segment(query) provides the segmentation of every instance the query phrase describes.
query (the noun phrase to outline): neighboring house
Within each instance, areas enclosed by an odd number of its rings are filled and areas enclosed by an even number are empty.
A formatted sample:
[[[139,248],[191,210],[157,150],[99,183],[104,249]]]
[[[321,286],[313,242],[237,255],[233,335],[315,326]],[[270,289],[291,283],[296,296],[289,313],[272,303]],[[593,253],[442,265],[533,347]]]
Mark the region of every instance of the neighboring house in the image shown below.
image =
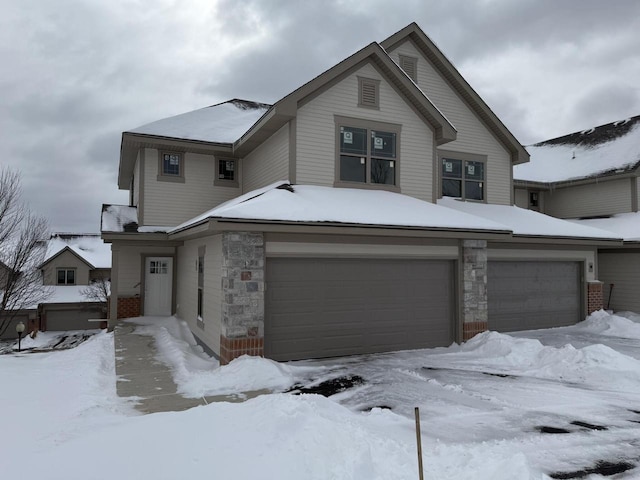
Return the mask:
[[[538,143],[528,148],[531,155],[531,162],[514,167],[514,193],[516,205],[565,219],[573,219],[575,223],[604,229],[624,239],[624,246],[615,248],[600,247],[598,254],[598,277],[604,284],[605,306],[617,310],[640,311],[640,297],[638,290],[640,282],[640,216],[638,209],[640,174],[640,116],[625,119]]]
[[[282,360],[440,346],[467,339],[488,328],[505,331],[572,324],[602,305],[601,285],[597,280],[597,249],[623,243],[617,235],[514,207],[512,167],[530,160],[526,151],[421,29],[413,23],[382,42],[372,43],[272,105],[236,99],[145,125],[122,134],[118,186],[131,192],[129,206],[103,205],[101,235],[112,247],[112,291],[109,320],[112,326],[121,318],[141,315],[176,315],[187,323],[197,340],[224,363],[244,353]]]
[[[44,262],[38,268],[42,271],[43,284],[52,292],[45,303],[38,305],[39,330],[77,330],[99,328],[101,322],[89,322],[89,320],[106,319],[107,309],[106,303],[89,298],[82,293],[94,282],[110,282],[111,252],[109,246],[103,243],[97,234],[81,234],[57,233],[52,236],[48,243]]]
[[[11,318],[10,322],[4,332],[0,332],[0,339],[17,338],[15,327],[19,322],[23,322],[28,330],[34,329],[37,325],[37,316],[35,310],[26,309],[14,310],[9,313],[0,313],[0,322],[6,318]],[[0,260],[0,299],[2,298],[3,290],[7,280],[7,276],[11,274],[12,269]]]

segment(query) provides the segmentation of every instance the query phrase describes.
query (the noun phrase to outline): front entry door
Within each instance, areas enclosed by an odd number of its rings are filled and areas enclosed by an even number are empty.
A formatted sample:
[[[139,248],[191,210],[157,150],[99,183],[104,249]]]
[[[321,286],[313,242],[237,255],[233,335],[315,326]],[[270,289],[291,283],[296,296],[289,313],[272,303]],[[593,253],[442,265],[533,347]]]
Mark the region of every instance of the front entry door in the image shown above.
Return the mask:
[[[145,261],[145,283],[144,314],[148,316],[170,316],[172,304],[172,281],[173,277],[172,273],[173,261],[173,257],[147,257]]]

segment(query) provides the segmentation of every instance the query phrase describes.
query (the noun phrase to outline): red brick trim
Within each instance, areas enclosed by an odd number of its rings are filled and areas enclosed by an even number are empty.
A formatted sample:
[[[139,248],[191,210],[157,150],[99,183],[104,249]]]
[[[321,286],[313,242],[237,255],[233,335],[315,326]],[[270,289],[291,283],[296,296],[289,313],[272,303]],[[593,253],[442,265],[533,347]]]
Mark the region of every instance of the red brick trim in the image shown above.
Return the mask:
[[[587,314],[589,315],[594,312],[603,309],[603,283],[598,281],[593,282],[588,282],[587,291]]]
[[[117,302],[117,318],[129,318],[136,317],[140,316],[141,308],[140,297],[118,297]]]
[[[466,341],[472,338],[476,335],[483,332],[488,330],[488,322],[478,321],[474,322],[467,322],[463,323],[463,341]]]
[[[255,336],[251,337],[246,337],[228,338],[222,335],[220,337],[220,365],[226,365],[234,359],[243,355],[260,356],[264,356],[264,338]]]

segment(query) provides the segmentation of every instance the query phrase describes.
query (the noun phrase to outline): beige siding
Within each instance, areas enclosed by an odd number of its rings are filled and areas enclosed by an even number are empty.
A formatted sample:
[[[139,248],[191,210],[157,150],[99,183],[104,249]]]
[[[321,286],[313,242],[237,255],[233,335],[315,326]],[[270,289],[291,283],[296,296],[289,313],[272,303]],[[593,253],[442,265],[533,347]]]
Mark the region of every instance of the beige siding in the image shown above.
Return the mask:
[[[178,249],[177,272],[177,316],[186,322],[195,335],[219,356],[220,350],[221,310],[221,273],[222,257],[221,236],[217,235],[187,242]],[[204,329],[197,325],[197,288],[198,284],[197,269],[198,249],[202,246],[206,246],[205,257],[204,286],[203,313]]]
[[[240,195],[240,188],[214,186],[215,164],[213,155],[186,153],[184,161],[184,182],[159,181],[157,177],[159,164],[158,157],[158,151],[154,149],[146,149],[145,155],[143,215],[144,225],[163,226],[175,226],[208,210],[223,202]]]
[[[527,209],[529,208],[529,197],[527,189],[517,188],[514,191],[514,204],[519,207]]]
[[[511,183],[510,172],[512,167],[509,153],[484,125],[462,99],[455,93],[444,79],[410,42],[405,42],[389,53],[395,62],[399,62],[399,55],[413,56],[418,58],[417,66],[418,84],[428,97],[443,113],[458,131],[457,139],[442,146],[443,149],[487,156],[488,162],[486,176],[487,202],[498,204],[511,204]]]
[[[609,295],[612,282],[615,286],[611,294],[611,299],[610,308],[616,311],[629,311],[640,312],[640,253],[618,252],[620,253],[601,253],[598,255],[599,273],[599,280],[604,283],[603,288],[604,305],[606,309],[609,299]]]
[[[154,255],[161,256],[174,254],[174,247],[142,246],[119,246],[117,258],[117,288],[119,296],[131,296],[140,294],[143,255]],[[113,265],[114,271],[116,271],[116,265]]]
[[[544,213],[559,218],[575,218],[629,212],[631,211],[631,186],[628,179],[622,179],[592,184],[559,188],[544,193]]]
[[[287,180],[289,175],[289,126],[287,123],[279,130],[242,160],[243,186],[243,190],[245,193],[262,187],[281,180]]]
[[[88,285],[90,268],[85,262],[81,260],[75,255],[67,250],[43,266],[43,283],[46,285],[57,285],[57,268],[75,269],[75,279],[76,285]]]
[[[347,77],[300,108],[297,115],[297,171],[297,183],[333,186],[335,178],[336,132],[334,115],[399,124],[402,128],[400,142],[399,162],[400,174],[400,185],[402,193],[428,201],[432,201],[433,132],[415,113],[372,65],[366,65],[355,73]],[[380,80],[380,110],[358,107],[358,76]]]

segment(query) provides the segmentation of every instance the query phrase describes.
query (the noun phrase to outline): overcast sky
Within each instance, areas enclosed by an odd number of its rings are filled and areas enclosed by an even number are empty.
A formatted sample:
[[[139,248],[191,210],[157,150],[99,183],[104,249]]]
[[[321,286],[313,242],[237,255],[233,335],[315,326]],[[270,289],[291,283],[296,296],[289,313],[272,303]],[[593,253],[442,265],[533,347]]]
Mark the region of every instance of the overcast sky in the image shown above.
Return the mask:
[[[325,1],[207,0],[199,1],[83,0],[0,0],[0,164],[22,172],[24,194],[32,209],[48,218],[53,231],[98,232],[101,203],[127,203],[127,194],[116,187],[121,132],[158,119],[235,98],[272,103],[372,41],[380,41],[415,20],[522,143],[527,144],[631,116],[640,114],[640,0],[507,0]]]

